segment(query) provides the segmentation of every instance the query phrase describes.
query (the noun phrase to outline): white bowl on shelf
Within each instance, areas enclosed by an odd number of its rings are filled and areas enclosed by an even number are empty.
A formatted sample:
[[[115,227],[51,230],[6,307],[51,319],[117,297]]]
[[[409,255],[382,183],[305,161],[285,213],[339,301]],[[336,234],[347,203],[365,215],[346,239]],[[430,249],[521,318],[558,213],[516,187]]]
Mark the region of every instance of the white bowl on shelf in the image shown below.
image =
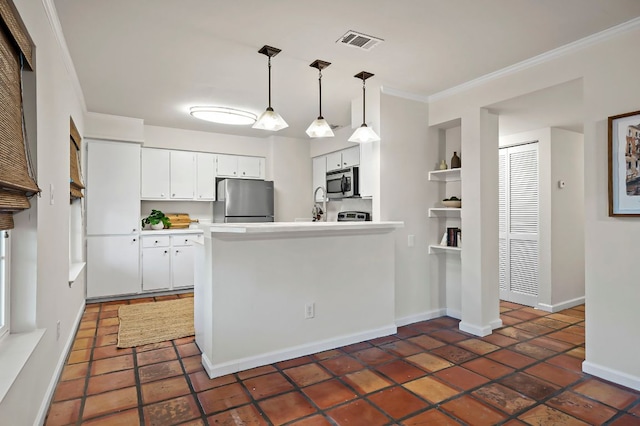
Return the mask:
[[[461,206],[461,200],[443,200],[442,203],[445,207],[452,208],[460,208]]]

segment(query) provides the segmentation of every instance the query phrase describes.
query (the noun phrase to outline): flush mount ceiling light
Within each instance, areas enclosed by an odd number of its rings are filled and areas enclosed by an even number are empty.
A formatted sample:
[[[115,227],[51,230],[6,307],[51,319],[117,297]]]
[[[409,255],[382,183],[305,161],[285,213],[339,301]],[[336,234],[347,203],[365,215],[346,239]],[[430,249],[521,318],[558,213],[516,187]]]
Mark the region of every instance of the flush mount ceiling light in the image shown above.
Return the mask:
[[[370,128],[367,126],[365,116],[365,104],[366,106],[365,97],[365,80],[375,75],[370,73],[363,71],[354,76],[354,77],[362,80],[363,86],[363,121],[361,125],[352,135],[348,140],[349,142],[366,143],[371,142],[380,141],[380,137]]]
[[[250,112],[227,107],[211,106],[195,106],[190,108],[190,114],[196,118],[217,123],[235,125],[249,125],[256,122],[257,116]]]
[[[275,112],[271,106],[271,58],[277,55],[281,50],[277,48],[265,45],[258,52],[267,56],[268,58],[268,108],[260,116],[252,127],[256,129],[261,129],[273,131],[277,131],[288,127],[288,125],[285,121],[279,114]]]
[[[322,115],[322,89],[321,84],[322,74],[322,70],[330,65],[331,63],[320,60],[315,60],[310,66],[318,69],[319,73],[319,114],[317,119],[313,121],[306,131],[307,135],[312,138],[334,137],[334,134],[330,126]]]

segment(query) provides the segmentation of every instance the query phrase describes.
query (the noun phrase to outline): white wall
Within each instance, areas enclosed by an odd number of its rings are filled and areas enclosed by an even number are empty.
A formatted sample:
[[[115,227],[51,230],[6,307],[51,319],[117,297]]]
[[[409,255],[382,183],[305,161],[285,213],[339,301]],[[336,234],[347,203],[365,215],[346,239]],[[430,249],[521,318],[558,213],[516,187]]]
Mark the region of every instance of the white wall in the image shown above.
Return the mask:
[[[638,110],[637,94],[640,90],[640,83],[636,71],[640,65],[640,57],[628,53],[635,51],[640,34],[640,21],[631,21],[626,31],[618,31],[609,37],[601,37],[561,56],[555,56],[547,61],[537,61],[529,66],[521,66],[498,77],[435,97],[429,106],[429,122],[434,124],[461,117],[464,123],[466,115],[484,106],[583,77],[584,87],[584,158],[585,182],[584,186],[585,248],[585,280],[587,305],[586,320],[586,361],[583,365],[585,371],[640,390],[640,365],[635,354],[640,351],[640,340],[637,325],[640,321],[640,310],[637,305],[640,295],[637,276],[629,266],[636,263],[636,247],[640,234],[637,218],[608,218],[607,116]]]
[[[35,327],[46,330],[31,356],[0,404],[0,419],[10,419],[11,424],[20,425],[33,424],[44,412],[73,335],[75,323],[84,306],[84,277],[80,277],[72,287],[68,286],[69,266],[69,130],[70,115],[82,135],[83,126],[83,100],[77,97],[73,82],[62,60],[62,55],[42,2],[16,0],[15,4],[36,46],[35,99],[36,105],[29,105],[30,88],[25,88],[27,95],[26,113],[28,122],[33,120],[33,110],[37,116],[35,132],[31,131],[28,137],[37,139],[37,162],[38,184],[43,191],[42,196],[32,199],[35,208],[20,214],[14,239],[34,237],[37,242],[37,253],[32,246],[29,251],[13,258],[13,269],[26,268],[34,273],[28,276],[22,275],[10,284],[15,290],[12,295],[12,317],[24,332]],[[56,321],[61,323],[61,339],[56,339]],[[54,203],[50,204],[50,184],[54,189]]]
[[[395,240],[396,270],[395,277],[396,321],[400,324],[416,321],[433,315],[439,316],[442,296],[438,287],[430,284],[429,275],[428,245],[430,244],[428,232],[429,225],[427,216],[429,193],[438,190],[428,186],[427,173],[429,169],[427,165],[435,162],[437,147],[427,145],[427,104],[382,93],[380,97],[380,140],[379,147],[380,173],[380,220],[404,221],[405,226],[394,233]],[[416,244],[412,247],[408,246],[408,236],[413,234]]]

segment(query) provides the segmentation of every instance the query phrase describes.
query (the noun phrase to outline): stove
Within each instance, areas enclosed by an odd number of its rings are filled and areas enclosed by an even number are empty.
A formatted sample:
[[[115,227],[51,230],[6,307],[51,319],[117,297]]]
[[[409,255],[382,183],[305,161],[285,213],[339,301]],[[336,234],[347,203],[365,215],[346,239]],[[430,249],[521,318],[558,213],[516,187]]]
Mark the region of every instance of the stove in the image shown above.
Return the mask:
[[[349,221],[371,221],[371,214],[367,212],[357,211],[345,211],[340,213],[339,211],[337,220],[338,222]]]

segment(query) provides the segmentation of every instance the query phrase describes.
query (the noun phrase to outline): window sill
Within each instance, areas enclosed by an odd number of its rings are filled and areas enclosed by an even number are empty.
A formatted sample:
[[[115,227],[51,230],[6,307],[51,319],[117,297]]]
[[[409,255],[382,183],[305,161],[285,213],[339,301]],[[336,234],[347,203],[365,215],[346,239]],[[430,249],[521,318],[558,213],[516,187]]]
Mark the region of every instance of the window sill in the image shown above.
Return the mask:
[[[86,265],[86,262],[78,262],[76,263],[71,263],[69,266],[69,285],[70,285],[75,282],[78,277],[80,274],[84,269]]]
[[[46,330],[44,329],[38,329],[30,332],[9,334],[0,341],[0,364],[2,367],[0,370],[0,402],[2,402],[25,365],[43,336]]]

